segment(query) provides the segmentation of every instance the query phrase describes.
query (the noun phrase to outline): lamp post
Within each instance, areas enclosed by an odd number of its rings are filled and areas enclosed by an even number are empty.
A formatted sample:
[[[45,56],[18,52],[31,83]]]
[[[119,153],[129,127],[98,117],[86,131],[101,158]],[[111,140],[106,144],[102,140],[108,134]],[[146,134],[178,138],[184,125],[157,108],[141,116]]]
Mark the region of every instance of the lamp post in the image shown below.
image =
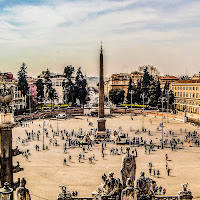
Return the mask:
[[[169,90],[167,90],[167,123],[169,123]]]
[[[161,122],[162,130],[162,141],[161,148],[163,149],[164,148],[163,137],[163,102],[165,99],[165,97],[161,97],[161,101],[160,101],[162,104],[162,124]]]
[[[29,111],[31,115],[31,90],[29,86]]]
[[[57,117],[57,133],[59,133],[59,129],[58,122],[58,115]]]
[[[144,131],[144,101],[145,95],[144,92],[141,96],[143,100],[143,113],[142,111],[143,116],[142,127],[142,131]]]
[[[44,115],[43,118],[43,150],[45,150],[44,139]]]
[[[9,187],[9,183],[7,182],[5,182],[4,185],[4,187],[0,189],[0,200],[10,200],[11,198],[12,193],[13,195],[13,189]]]
[[[132,90],[130,91],[131,95],[131,118],[133,121],[132,112],[132,97],[133,91]]]

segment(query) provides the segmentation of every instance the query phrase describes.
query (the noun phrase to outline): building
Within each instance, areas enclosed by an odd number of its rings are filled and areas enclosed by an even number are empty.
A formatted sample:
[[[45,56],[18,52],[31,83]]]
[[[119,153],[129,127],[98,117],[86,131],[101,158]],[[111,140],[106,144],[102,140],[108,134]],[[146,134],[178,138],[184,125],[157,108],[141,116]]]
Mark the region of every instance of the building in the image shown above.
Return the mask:
[[[143,75],[143,73],[135,71],[130,73],[122,73],[116,74],[112,74],[112,76],[108,78],[108,79],[105,83],[105,89],[104,87],[105,93],[106,94],[104,95],[109,96],[109,91],[112,89],[117,89],[115,88],[121,89],[125,91],[125,96],[127,95],[129,82],[131,76],[133,82],[136,84],[138,79],[141,79]]]
[[[198,74],[194,74],[192,78],[192,80],[199,80],[200,78],[200,71]]]
[[[185,107],[186,109],[186,111],[192,113],[200,114],[200,80],[179,80],[179,81],[171,83],[170,88],[171,89],[173,90],[175,97],[175,107],[177,110],[184,111]]]
[[[29,89],[30,87],[29,94],[31,98],[30,101],[31,99],[31,105],[33,105],[33,106],[37,104],[37,88],[36,83],[37,79],[36,78],[28,77],[27,79],[28,85]]]
[[[179,80],[181,79],[175,76],[164,75],[166,76],[162,76],[158,79],[160,79],[161,88],[165,86],[166,82],[168,82],[170,84]]]

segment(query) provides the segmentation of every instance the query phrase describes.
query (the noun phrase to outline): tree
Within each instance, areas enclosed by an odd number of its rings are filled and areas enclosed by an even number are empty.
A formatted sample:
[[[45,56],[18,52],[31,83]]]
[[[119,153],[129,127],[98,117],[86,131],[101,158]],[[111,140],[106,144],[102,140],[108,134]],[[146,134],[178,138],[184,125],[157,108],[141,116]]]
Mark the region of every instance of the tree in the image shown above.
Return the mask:
[[[116,105],[120,103],[123,103],[124,101],[124,99],[125,91],[121,89],[111,89],[109,92],[109,98],[112,103]]]
[[[83,74],[82,75],[81,67],[79,67],[77,71],[76,77],[75,80],[75,84],[77,87],[77,97],[82,105],[84,105],[86,102],[87,91],[86,89],[87,85],[87,81]]]
[[[27,79],[27,73],[26,68],[27,70],[26,64],[23,62],[19,72],[18,73],[18,87],[21,92],[22,96],[23,94],[24,100],[25,101],[27,94],[29,89]]]
[[[149,105],[153,107],[156,107],[158,104],[159,99],[161,95],[160,83],[159,79],[158,81],[153,80],[155,81],[152,81],[149,92],[149,97],[150,95],[149,100]]]
[[[65,103],[74,102],[74,98],[75,94],[74,91],[75,87],[73,82],[72,81],[72,76],[74,72],[75,71],[73,66],[66,66],[64,69],[64,70],[63,74],[65,78],[63,82],[62,83],[63,90],[64,96],[64,101]]]
[[[136,98],[137,93],[137,89],[135,84],[136,83],[132,82],[132,78],[130,76],[128,89],[127,94],[126,100],[127,98],[127,103],[129,103],[130,105],[131,101],[131,90],[132,92],[132,103],[135,103],[137,100],[137,96]]]
[[[51,109],[53,104],[53,109],[54,107],[54,100],[58,98],[55,88],[53,88],[51,78],[51,74],[49,69],[48,68],[44,75],[45,79],[46,91],[47,97],[50,101],[51,99]]]
[[[174,101],[175,97],[174,98],[174,93],[171,89],[169,92],[169,104],[171,107],[172,109]]]
[[[137,104],[141,104],[142,98],[141,99],[142,89],[142,82],[140,78],[138,81],[137,79],[137,84],[135,96],[135,101]]]
[[[145,66],[147,65],[143,66],[139,66],[139,68],[138,68],[140,72],[143,72],[145,68],[147,69],[152,76],[157,76],[161,73],[159,71],[156,67],[149,65]]]
[[[141,81],[142,85],[142,91],[148,98],[150,97],[149,90],[150,87],[153,80],[154,80],[153,77],[149,72],[147,67],[145,67],[143,72],[142,83]]]
[[[36,82],[36,84],[37,90],[36,88],[37,94],[37,101],[40,102],[41,107],[41,109],[44,101],[44,83],[42,79],[38,79]]]

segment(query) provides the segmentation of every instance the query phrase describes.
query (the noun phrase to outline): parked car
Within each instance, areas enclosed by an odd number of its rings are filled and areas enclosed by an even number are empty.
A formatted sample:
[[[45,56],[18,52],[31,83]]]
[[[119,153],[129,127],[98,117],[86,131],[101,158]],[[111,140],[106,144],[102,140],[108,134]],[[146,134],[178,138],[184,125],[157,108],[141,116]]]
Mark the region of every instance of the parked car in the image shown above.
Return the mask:
[[[60,113],[60,115],[59,113],[57,117],[61,119],[66,119],[67,117],[65,113]]]

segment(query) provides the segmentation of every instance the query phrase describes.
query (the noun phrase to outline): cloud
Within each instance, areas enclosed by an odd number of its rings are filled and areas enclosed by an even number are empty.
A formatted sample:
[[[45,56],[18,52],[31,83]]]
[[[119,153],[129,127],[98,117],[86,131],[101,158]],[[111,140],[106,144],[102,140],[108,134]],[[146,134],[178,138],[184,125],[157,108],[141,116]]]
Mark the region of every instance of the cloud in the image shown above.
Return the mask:
[[[199,44],[200,23],[199,20],[200,15],[199,11],[200,7],[200,2],[196,1],[176,0],[170,0],[166,1],[160,0],[92,0],[80,0],[68,1],[70,0],[54,1],[47,0],[43,1],[36,1],[32,2],[22,1],[18,4],[14,3],[10,4],[4,4],[0,12],[0,46],[6,51],[1,51],[1,57],[6,57],[11,58],[13,64],[17,56],[21,59],[26,59],[36,66],[44,63],[49,64],[49,62],[56,63],[56,57],[59,64],[64,63],[64,52],[72,63],[77,57],[85,63],[85,57],[91,57],[91,51],[96,49],[101,39],[113,51],[119,54],[120,49],[125,54],[127,49],[131,49],[135,43],[157,45],[160,49],[164,45],[170,47],[173,42],[179,45],[188,44],[195,41]],[[87,61],[86,63],[90,69],[94,64],[94,57],[92,62]],[[17,52],[15,57],[10,55],[10,52]],[[122,64],[119,60],[119,69]],[[119,51],[114,49],[119,47]],[[55,60],[51,59],[55,56]],[[43,57],[44,61],[41,61]]]

